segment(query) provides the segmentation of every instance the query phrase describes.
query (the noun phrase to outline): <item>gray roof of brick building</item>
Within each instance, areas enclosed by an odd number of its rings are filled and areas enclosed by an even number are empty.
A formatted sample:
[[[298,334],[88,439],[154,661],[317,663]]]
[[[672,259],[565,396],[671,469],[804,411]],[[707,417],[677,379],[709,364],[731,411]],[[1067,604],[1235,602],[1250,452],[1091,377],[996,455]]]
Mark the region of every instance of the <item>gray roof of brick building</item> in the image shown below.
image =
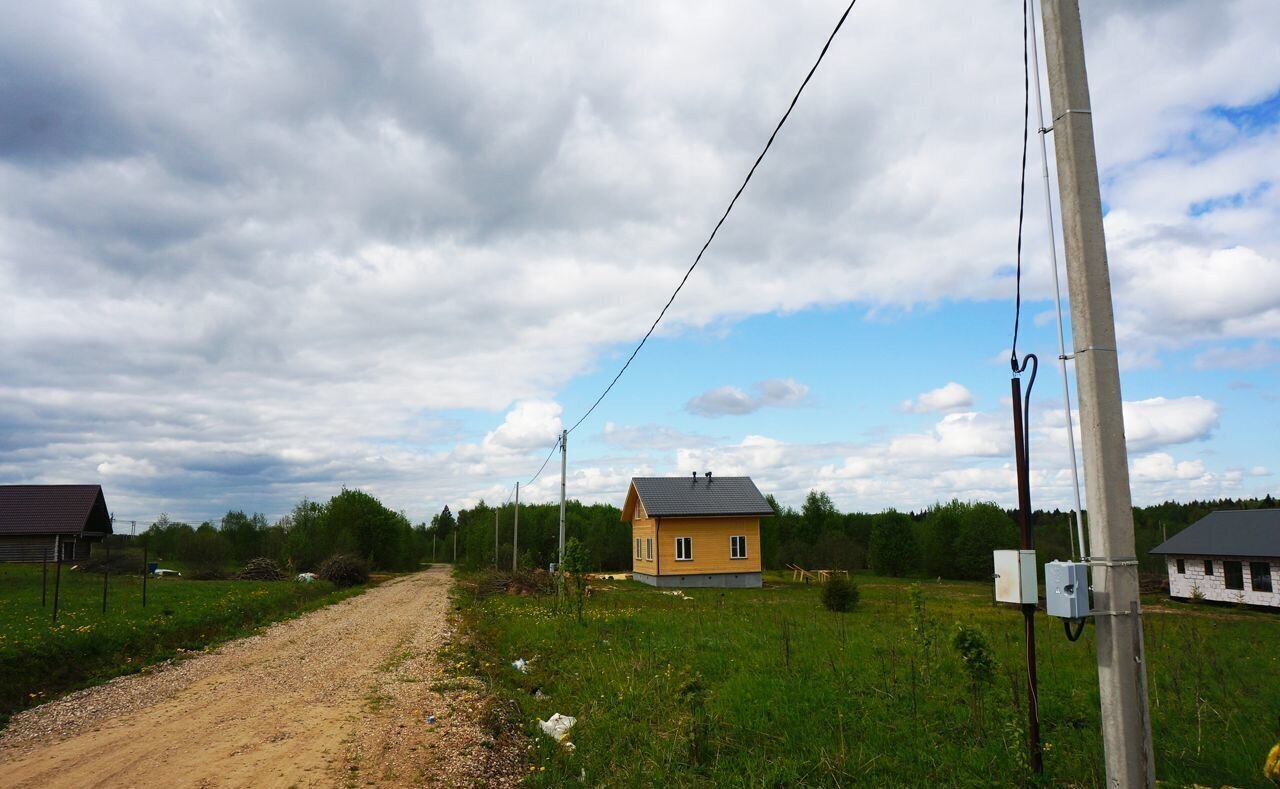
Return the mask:
[[[1195,522],[1149,552],[1153,554],[1188,556],[1280,557],[1280,508],[1269,509],[1216,511]]]

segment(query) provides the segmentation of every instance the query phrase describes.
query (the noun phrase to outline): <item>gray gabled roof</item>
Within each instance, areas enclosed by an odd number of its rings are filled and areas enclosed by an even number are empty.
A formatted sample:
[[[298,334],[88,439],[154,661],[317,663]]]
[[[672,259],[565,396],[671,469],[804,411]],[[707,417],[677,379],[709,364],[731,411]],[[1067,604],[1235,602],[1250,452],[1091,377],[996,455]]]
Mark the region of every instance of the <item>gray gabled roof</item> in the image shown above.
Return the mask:
[[[774,511],[749,477],[638,477],[631,480],[646,513],[651,517],[692,516],[773,516]]]
[[[1280,509],[1260,509],[1256,510],[1227,510],[1214,512],[1196,522],[1150,551],[1150,553],[1189,556],[1280,557]]]

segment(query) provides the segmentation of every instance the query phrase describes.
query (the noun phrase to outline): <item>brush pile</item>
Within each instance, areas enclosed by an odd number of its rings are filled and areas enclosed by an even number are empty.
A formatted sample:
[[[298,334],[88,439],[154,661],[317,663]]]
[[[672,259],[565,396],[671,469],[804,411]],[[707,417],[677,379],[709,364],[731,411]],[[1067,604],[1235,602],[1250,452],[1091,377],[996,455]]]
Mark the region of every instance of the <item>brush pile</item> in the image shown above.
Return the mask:
[[[273,560],[260,557],[248,561],[244,567],[233,576],[234,580],[275,581],[285,580],[286,576]]]

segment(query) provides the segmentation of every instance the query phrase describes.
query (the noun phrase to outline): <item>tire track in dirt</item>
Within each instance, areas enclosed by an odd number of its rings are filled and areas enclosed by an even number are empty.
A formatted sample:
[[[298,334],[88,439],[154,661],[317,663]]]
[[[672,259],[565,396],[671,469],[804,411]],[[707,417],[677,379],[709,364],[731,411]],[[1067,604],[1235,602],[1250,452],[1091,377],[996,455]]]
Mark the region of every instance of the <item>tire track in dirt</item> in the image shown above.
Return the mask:
[[[443,694],[433,691],[443,676],[435,653],[448,639],[449,569],[441,567],[396,579],[340,603],[273,626],[260,635],[231,642],[210,653],[149,673],[123,678],[16,715],[0,737],[0,787],[305,787],[379,784],[463,786],[506,783],[519,767],[493,747],[472,716],[480,693],[455,690]],[[422,710],[435,707],[439,723],[429,727]]]

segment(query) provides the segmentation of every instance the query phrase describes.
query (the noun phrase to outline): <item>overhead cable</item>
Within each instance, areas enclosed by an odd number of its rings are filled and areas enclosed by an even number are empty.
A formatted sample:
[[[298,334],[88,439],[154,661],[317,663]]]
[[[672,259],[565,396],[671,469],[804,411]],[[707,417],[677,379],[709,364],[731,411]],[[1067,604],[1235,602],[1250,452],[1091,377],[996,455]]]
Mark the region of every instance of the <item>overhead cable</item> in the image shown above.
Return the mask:
[[[527,487],[533,484],[546,467],[555,451],[560,445],[560,438],[558,437],[551,447],[549,452],[542,465],[529,481],[524,485]]]
[[[1027,152],[1028,148],[1030,87],[1028,53],[1028,0],[1023,1],[1023,21],[1024,101],[1019,210],[1017,232],[1015,290],[1015,311],[1011,352],[1011,367],[1016,374],[1019,370],[1019,363],[1017,353],[1017,344],[1019,332],[1021,301],[1021,288],[1023,229],[1025,211],[1026,169]]]
[[[670,297],[645,334],[616,375],[587,411],[567,431],[571,433],[586,420],[618,381],[650,337],[699,263],[770,148],[779,132],[788,119],[797,102],[830,48],[832,42],[842,27],[857,0],[851,0],[828,37],[813,65],[809,70],[774,129],[723,213]]]

